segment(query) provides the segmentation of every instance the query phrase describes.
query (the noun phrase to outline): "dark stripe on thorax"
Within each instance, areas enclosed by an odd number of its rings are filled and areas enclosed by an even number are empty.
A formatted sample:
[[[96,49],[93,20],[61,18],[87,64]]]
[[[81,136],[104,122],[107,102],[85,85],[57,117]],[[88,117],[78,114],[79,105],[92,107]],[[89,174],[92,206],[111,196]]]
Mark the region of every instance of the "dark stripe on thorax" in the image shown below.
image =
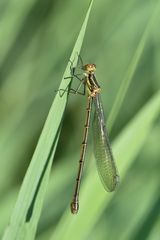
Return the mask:
[[[100,87],[96,79],[95,75],[90,73],[88,76],[89,81],[92,87],[93,86],[97,88],[101,88]]]

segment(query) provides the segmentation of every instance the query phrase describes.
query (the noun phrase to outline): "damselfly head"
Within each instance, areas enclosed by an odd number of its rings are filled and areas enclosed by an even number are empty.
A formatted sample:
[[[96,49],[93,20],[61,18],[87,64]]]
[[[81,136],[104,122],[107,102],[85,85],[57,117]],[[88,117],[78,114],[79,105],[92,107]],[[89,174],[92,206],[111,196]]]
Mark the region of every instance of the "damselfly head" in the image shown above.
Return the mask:
[[[83,66],[83,70],[87,72],[88,73],[94,73],[96,70],[96,65],[94,64],[87,64]]]

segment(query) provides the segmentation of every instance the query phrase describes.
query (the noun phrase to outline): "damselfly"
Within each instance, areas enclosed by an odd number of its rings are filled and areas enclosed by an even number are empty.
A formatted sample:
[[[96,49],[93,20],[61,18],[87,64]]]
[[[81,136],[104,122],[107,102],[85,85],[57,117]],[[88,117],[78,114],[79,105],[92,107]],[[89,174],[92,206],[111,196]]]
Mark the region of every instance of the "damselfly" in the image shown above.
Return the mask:
[[[80,186],[83,169],[85,156],[87,145],[88,134],[90,125],[91,116],[91,112],[93,104],[95,109],[93,121],[94,150],[98,172],[103,185],[106,191],[110,192],[114,191],[119,181],[119,175],[115,163],[112,152],[106,127],[105,122],[104,112],[100,96],[101,89],[97,81],[95,76],[96,66],[95,64],[87,64],[82,67],[82,69],[84,72],[84,79],[77,78],[81,81],[76,91],[72,89],[70,90],[74,93],[77,93],[82,84],[84,84],[84,96],[87,89],[87,99],[86,118],[84,128],[84,134],[83,138],[81,154],[80,156],[79,165],[75,188],[72,202],[71,203],[71,212],[74,214],[78,213],[79,207],[79,196]]]

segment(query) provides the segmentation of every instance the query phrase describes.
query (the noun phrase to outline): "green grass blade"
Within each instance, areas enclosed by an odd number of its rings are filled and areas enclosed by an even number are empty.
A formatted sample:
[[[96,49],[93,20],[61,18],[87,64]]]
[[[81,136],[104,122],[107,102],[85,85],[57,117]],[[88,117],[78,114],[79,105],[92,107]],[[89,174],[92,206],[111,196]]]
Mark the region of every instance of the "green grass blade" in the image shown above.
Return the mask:
[[[53,235],[51,239],[61,239],[65,240],[70,239],[74,239],[75,235],[77,240],[84,239],[87,234],[93,229],[95,224],[98,220],[109,202],[110,202],[114,195],[115,194],[107,194],[103,189],[97,176],[96,172],[90,172],[90,175],[88,175],[84,184],[82,187],[81,195],[80,210],[78,215],[76,218],[69,213],[67,209],[58,225],[56,230]],[[135,158],[144,144],[149,133],[155,120],[160,112],[160,91],[158,91],[147,103],[129,124],[125,128],[115,141],[113,148],[119,169],[120,174],[123,180]],[[126,146],[130,146],[130,151],[126,151]]]
[[[64,91],[63,97],[60,97],[59,93],[57,93],[54,100],[46,121],[33,156],[29,167],[26,174],[21,188],[19,194],[15,207],[11,216],[10,223],[6,230],[3,238],[4,240],[15,239],[34,239],[35,234],[46,190],[48,182],[52,161],[55,151],[58,140],[64,111],[66,106],[68,93]],[[70,60],[73,61],[73,66],[76,65],[77,59],[77,54],[79,54],[82,44],[88,20],[93,0],[91,2],[88,11],[74,47],[71,55]],[[66,77],[70,76],[70,63],[69,61],[65,71],[59,88],[67,90],[71,79],[63,79]]]
[[[125,96],[130,85],[141,57],[145,46],[150,35],[149,35],[151,31],[159,13],[160,6],[159,1],[157,5],[156,5],[154,10],[149,20],[143,33],[139,43],[135,51],[135,53],[129,66],[127,70],[123,80],[121,84],[118,92],[115,99],[111,112],[108,119],[108,124],[110,129],[112,129],[113,126],[117,116],[123,103]]]
[[[152,230],[147,239],[148,240],[159,240],[159,233],[160,219],[160,213],[159,215],[156,222],[155,223]]]

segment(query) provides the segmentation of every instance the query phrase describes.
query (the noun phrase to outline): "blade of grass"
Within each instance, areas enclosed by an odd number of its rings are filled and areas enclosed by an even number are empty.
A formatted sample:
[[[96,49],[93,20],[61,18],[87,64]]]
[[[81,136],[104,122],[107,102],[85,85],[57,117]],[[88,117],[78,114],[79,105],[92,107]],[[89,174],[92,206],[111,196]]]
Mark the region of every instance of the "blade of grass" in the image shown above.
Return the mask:
[[[149,34],[153,27],[159,13],[160,5],[159,1],[157,1],[158,3],[155,7],[155,9],[152,14],[148,22],[144,31],[137,47],[135,51],[135,53],[129,66],[127,70],[123,80],[120,86],[119,90],[117,94],[110,114],[108,120],[108,125],[110,130],[111,130],[113,126],[117,116],[123,103],[125,96],[130,85],[141,57],[146,43],[149,37]]]
[[[114,193],[110,194],[106,194],[106,193],[101,186],[96,172],[91,171],[87,178],[82,187],[81,196],[81,208],[79,213],[77,217],[73,217],[68,211],[70,211],[67,209],[60,221],[51,239],[73,239],[75,235],[77,239],[84,239],[86,235],[90,232],[108,204],[112,199]],[[115,141],[113,147],[115,155],[115,158],[119,160],[118,164],[120,175],[124,177],[144,143],[148,135],[157,116],[160,112],[159,105],[160,107],[160,91],[158,91],[147,103],[129,124],[125,128]],[[126,146],[130,146],[130,151],[126,151]]]
[[[152,239],[157,240],[159,240],[159,233],[160,219],[160,212],[156,222],[155,223],[152,230],[151,231],[148,237],[147,236],[147,240],[154,240]]]
[[[50,215],[52,214],[53,218],[53,220],[55,216],[57,211],[61,213],[61,205],[67,206],[67,202],[65,202],[61,204],[60,203],[58,207],[56,204],[56,208],[48,209],[48,207],[50,203],[54,203],[55,199],[62,193],[60,192],[65,192],[68,186],[68,182],[71,182],[72,177],[74,172],[74,170],[72,167],[72,163],[70,160],[70,156],[67,158],[61,159],[60,163],[61,162],[65,163],[62,165],[60,164],[56,165],[56,169],[51,173],[48,186],[47,189],[46,197],[45,198],[45,202],[42,213],[42,218],[39,223],[39,227],[40,231],[43,224],[47,224],[45,223],[48,222],[48,210]],[[4,227],[5,227],[9,220],[10,215],[12,211],[12,209],[16,201],[17,196],[19,188],[19,186],[16,186],[16,187],[12,189],[13,190],[2,199],[1,198],[0,210],[1,214],[0,229],[0,240],[2,237],[2,235]],[[61,188],[55,183],[55,179],[60,184]],[[73,155],[73,157],[75,160],[77,156]],[[67,172],[66,173],[62,175],[63,172]]]
[[[49,177],[52,161],[54,155],[60,132],[61,123],[66,105],[68,96],[67,92],[64,92],[63,97],[60,97],[59,93],[57,93],[49,113],[45,124],[40,137],[29,167],[26,174],[14,209],[10,221],[10,223],[5,232],[3,239],[7,240],[12,239],[34,239],[35,234],[37,225],[39,218],[46,189]],[[70,59],[75,67],[79,53],[81,48],[85,32],[89,16],[93,1],[91,2],[81,29],[74,47]],[[70,76],[70,62],[68,62],[67,66],[62,79],[59,89],[68,89],[71,79],[63,79],[66,77]]]

